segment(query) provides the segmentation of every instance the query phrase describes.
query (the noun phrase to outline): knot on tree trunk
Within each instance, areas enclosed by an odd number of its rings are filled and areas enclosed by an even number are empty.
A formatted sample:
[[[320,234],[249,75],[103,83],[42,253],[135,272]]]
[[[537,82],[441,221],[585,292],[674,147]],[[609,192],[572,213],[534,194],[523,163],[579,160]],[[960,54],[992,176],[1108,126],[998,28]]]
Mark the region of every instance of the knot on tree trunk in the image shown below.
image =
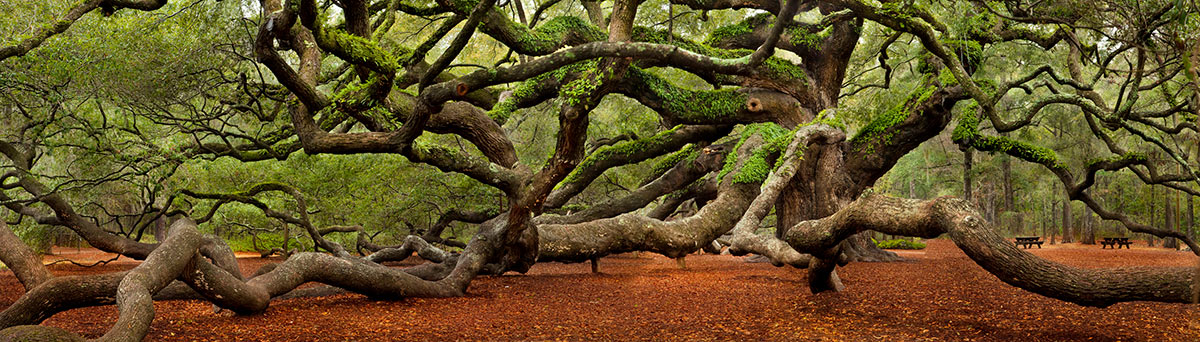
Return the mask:
[[[759,98],[755,98],[751,97],[746,102],[746,107],[748,111],[753,112],[758,112],[762,111],[764,107],[762,102]]]

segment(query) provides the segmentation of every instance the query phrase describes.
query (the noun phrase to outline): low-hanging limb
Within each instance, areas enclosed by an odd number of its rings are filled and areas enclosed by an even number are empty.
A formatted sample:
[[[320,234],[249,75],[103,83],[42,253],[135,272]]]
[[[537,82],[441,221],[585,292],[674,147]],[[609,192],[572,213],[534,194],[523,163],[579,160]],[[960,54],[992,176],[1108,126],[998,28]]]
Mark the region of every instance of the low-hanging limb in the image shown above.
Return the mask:
[[[861,231],[872,230],[887,234],[931,238],[946,234],[975,262],[1008,284],[1049,297],[1086,306],[1103,307],[1119,302],[1146,301],[1181,303],[1193,303],[1200,270],[1194,267],[1128,267],[1089,269],[1079,268],[1051,262],[1017,248],[982,218],[967,201],[950,197],[942,197],[925,201],[895,198],[869,192],[833,215],[825,218],[802,222],[788,232],[784,239],[798,251],[819,251],[838,246],[841,240]]]
[[[115,290],[115,300],[120,314],[116,323],[106,334],[97,340],[103,341],[137,341],[143,338],[149,329],[154,313],[152,296],[175,279],[192,260],[191,256],[196,255],[203,238],[194,228],[194,224],[181,220],[176,224],[167,240],[152,252],[143,263],[121,276],[120,281]],[[19,340],[31,335],[46,334],[60,338],[71,337],[70,340],[84,340],[76,335],[66,334],[60,329],[50,329],[42,331],[37,328],[18,329],[17,333],[30,334],[23,336],[13,336],[11,332],[0,331],[0,336],[8,334],[7,337]],[[4,312],[6,313],[19,305],[15,304]],[[113,292],[108,292],[110,298]]]
[[[75,208],[62,194],[53,191],[32,174],[36,152],[35,150],[22,148],[18,144],[0,140],[0,153],[10,162],[15,171],[18,186],[51,209],[53,215],[42,214],[36,209],[6,200],[6,207],[22,215],[34,217],[39,223],[60,225],[69,228],[93,246],[106,252],[120,254],[135,259],[145,259],[158,244],[143,243],[122,235],[112,234],[77,212]],[[0,195],[0,198],[7,198],[7,195]]]
[[[280,183],[267,182],[258,184],[245,191],[226,194],[214,193],[200,193],[184,189],[182,193],[193,198],[202,199],[218,200],[210,210],[206,218],[210,217],[224,204],[231,202],[239,202],[254,206],[262,211],[266,216],[280,220],[288,224],[294,224],[305,229],[313,241],[314,245],[339,256],[349,256],[348,252],[340,244],[324,239],[318,228],[313,225],[308,215],[307,201],[299,190],[291,186]],[[272,191],[278,191],[289,195],[296,201],[298,217],[274,210],[265,203],[254,198],[258,194]]]
[[[703,141],[714,141],[718,138],[727,134],[733,127],[729,125],[699,125],[677,127],[646,138],[619,142],[615,144],[599,148],[588,156],[549,195],[544,206],[548,208],[559,208],[566,204],[568,200],[577,195],[608,169],[618,166],[636,163],[678,150],[687,144]]]
[[[200,257],[197,253],[203,241],[191,220],[182,219],[175,222],[170,239],[151,255],[170,255],[169,257],[151,258],[133,271],[100,275],[53,278],[39,286],[0,313],[0,329],[39,323],[55,313],[75,307],[112,304],[114,298],[121,301],[122,295],[112,295],[128,285],[136,290],[135,303],[122,304],[122,318],[127,306],[136,309],[127,324],[119,324],[111,332],[131,337],[125,340],[140,340],[145,334],[144,326],[148,327],[151,319],[142,311],[150,298],[139,293],[152,294],[163,288],[171,279],[180,278],[198,293],[219,306],[244,314],[262,312],[271,298],[281,296],[308,282],[319,282],[378,298],[433,297],[461,296],[470,280],[479,269],[464,269],[459,265],[447,276],[430,281],[401,270],[354,258],[342,258],[320,253],[299,253],[279,264],[271,265],[246,281]],[[482,238],[471,241],[466,255],[480,255],[479,248],[498,248],[496,236],[505,228],[501,218],[491,220],[481,227]],[[23,333],[25,328],[3,330],[0,334]],[[151,273],[147,276],[137,275],[140,269]],[[185,244],[175,242],[192,241]]]
[[[975,148],[981,151],[1000,152],[1023,160],[1041,165],[1054,174],[1065,187],[1070,199],[1081,201],[1104,219],[1118,221],[1131,231],[1151,234],[1156,236],[1176,238],[1188,245],[1199,256],[1200,245],[1194,239],[1183,232],[1158,228],[1136,222],[1126,215],[1110,211],[1103,207],[1086,192],[1094,183],[1096,173],[1102,170],[1113,171],[1138,165],[1148,165],[1148,160],[1144,155],[1129,153],[1112,158],[1096,160],[1088,164],[1083,180],[1076,182],[1075,176],[1053,150],[1003,136],[993,136],[982,134],[977,130],[978,118],[969,111],[963,115],[951,138],[958,144]],[[1095,125],[1089,121],[1089,125]]]
[[[725,148],[706,148],[694,159],[680,161],[665,173],[651,182],[636,189],[626,196],[607,201],[568,215],[544,215],[536,217],[533,223],[540,224],[572,224],[611,217],[642,208],[659,197],[672,192],[695,182],[710,172],[720,169],[724,154]]]
[[[442,237],[442,232],[454,222],[462,222],[479,224],[496,217],[498,213],[490,211],[471,211],[454,208],[444,212],[434,224],[421,235],[421,238],[431,243],[439,243],[448,246],[461,248],[466,246],[462,242]]]
[[[718,184],[719,190],[716,199],[703,206],[697,214],[670,221],[664,221],[642,215],[631,213],[623,214],[615,217],[564,225],[544,224],[537,227],[540,236],[539,251],[539,261],[582,262],[617,253],[637,251],[650,251],[674,258],[679,258],[700,249],[728,231],[735,224],[757,193],[758,182],[737,182],[733,180],[740,172],[728,172]],[[756,134],[745,139],[738,150],[729,152],[747,156],[764,144],[763,138]],[[732,169],[739,170],[751,158],[742,157]]]

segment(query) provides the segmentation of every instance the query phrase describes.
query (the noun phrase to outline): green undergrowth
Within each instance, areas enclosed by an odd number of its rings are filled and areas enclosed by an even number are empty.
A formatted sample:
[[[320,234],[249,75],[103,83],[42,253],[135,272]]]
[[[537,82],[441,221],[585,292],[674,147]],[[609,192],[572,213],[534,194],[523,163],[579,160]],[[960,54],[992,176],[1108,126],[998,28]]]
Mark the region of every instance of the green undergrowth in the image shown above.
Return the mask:
[[[926,244],[922,242],[910,241],[902,239],[897,239],[880,241],[873,239],[872,240],[878,248],[885,249],[919,250],[926,248]]]

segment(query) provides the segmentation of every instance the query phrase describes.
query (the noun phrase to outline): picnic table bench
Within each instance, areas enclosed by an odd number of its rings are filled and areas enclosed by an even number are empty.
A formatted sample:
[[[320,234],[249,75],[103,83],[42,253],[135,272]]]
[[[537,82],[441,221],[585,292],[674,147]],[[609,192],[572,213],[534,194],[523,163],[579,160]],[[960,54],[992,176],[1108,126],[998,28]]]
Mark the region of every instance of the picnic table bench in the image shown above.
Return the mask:
[[[1129,250],[1131,243],[1127,237],[1117,237],[1115,238],[1111,237],[1108,238],[1103,238],[1103,241],[1101,241],[1102,249],[1108,248],[1111,245],[1114,249],[1118,249],[1122,246]]]
[[[1027,249],[1036,244],[1040,248],[1042,248],[1043,241],[1041,241],[1040,237],[1016,237],[1015,242],[1016,246],[1023,246]]]

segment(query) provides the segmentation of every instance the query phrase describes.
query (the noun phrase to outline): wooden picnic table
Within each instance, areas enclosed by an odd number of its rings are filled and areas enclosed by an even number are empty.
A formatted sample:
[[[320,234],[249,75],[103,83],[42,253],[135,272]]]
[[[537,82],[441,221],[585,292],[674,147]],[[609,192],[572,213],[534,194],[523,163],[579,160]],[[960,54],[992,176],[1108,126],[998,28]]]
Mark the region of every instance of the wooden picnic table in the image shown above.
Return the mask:
[[[1132,244],[1127,237],[1106,237],[1101,241],[1102,249],[1109,248],[1107,247],[1111,246],[1115,249],[1119,249],[1122,245],[1128,250]]]
[[[1027,249],[1031,247],[1032,245],[1036,245],[1040,248],[1042,248],[1043,241],[1041,241],[1041,237],[1034,236],[1032,237],[1015,237],[1015,242],[1016,246],[1023,246]]]

